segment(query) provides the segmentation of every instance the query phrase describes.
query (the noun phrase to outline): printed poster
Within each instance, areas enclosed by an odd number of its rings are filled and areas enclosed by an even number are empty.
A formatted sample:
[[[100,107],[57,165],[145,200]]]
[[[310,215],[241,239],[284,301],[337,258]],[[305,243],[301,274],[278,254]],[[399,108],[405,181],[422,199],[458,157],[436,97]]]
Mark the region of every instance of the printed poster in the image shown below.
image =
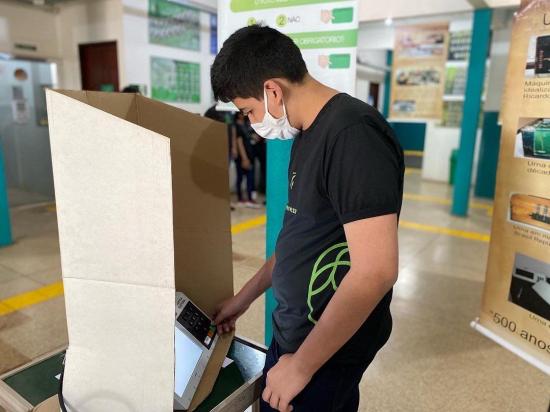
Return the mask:
[[[514,22],[502,109],[503,123],[489,257],[479,325],[510,344],[521,357],[550,374],[550,23],[550,1],[523,1]]]
[[[292,38],[301,50],[309,72],[312,76],[323,83],[340,91],[355,95],[357,32],[358,28],[357,1],[297,0],[258,1],[254,0],[230,0],[218,2],[219,30],[219,45],[239,28],[254,24],[261,24],[273,27]]]
[[[200,51],[200,11],[196,9],[168,0],[149,0],[149,16],[148,20],[149,34],[149,43],[196,51]]]
[[[200,64],[157,57],[151,57],[151,82],[152,98],[167,102],[190,103],[200,103]]]
[[[443,106],[442,102],[445,88],[445,65],[448,53],[448,34],[449,26],[447,22],[421,25],[403,26],[396,28],[392,75],[390,118],[395,119],[401,118],[408,119],[441,119]]]

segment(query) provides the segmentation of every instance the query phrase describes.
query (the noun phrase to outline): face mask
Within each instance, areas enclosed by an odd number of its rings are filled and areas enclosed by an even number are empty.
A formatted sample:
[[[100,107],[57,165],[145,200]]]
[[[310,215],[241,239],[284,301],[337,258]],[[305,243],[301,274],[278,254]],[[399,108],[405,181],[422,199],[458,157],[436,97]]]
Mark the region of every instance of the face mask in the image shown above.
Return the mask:
[[[278,119],[274,118],[268,111],[267,93],[264,88],[264,98],[265,114],[262,122],[251,124],[252,128],[261,136],[267,139],[278,139],[285,140],[295,138],[301,131],[291,126],[288,120],[286,112],[286,108],[283,100],[283,116]]]

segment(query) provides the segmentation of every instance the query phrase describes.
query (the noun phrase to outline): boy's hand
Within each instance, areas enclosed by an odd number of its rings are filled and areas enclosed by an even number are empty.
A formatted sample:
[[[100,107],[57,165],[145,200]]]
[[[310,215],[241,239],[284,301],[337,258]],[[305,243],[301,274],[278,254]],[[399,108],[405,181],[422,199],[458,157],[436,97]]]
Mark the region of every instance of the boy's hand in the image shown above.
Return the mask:
[[[238,294],[224,301],[218,306],[215,313],[213,322],[217,327],[218,334],[228,333],[235,329],[235,325],[237,318],[241,316],[249,307],[249,303],[244,301]]]
[[[286,354],[281,357],[274,367],[268,372],[266,382],[266,387],[263,392],[262,397],[265,402],[269,403],[271,407],[282,412],[291,412],[293,408],[290,403],[304,388],[309,382],[312,376],[303,370],[297,365],[293,354]]]

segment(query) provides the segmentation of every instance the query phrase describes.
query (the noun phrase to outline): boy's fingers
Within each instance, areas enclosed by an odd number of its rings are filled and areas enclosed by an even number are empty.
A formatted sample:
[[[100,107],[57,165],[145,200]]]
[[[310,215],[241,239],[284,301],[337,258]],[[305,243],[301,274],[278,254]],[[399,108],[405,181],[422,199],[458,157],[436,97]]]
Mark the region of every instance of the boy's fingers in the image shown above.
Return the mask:
[[[262,399],[267,403],[271,402],[270,401],[271,394],[271,390],[267,387],[263,390]]]
[[[288,412],[290,411],[289,402],[282,399],[280,399],[279,404],[279,411],[282,412]]]

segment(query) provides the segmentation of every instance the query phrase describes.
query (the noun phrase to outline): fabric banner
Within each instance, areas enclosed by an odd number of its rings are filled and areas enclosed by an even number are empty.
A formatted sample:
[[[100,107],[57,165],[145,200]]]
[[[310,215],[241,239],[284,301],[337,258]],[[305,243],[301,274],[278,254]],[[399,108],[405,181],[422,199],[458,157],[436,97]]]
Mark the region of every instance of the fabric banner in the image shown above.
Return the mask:
[[[514,22],[502,109],[502,129],[494,213],[487,273],[479,322],[475,327],[535,365],[550,374],[550,16],[550,1],[535,0],[522,2]]]
[[[392,71],[390,118],[395,119],[401,118],[410,119],[441,119],[445,84],[445,67],[448,51],[448,23],[439,23],[396,27],[395,34],[394,57]]]
[[[357,32],[358,28],[357,1],[319,0],[233,0],[219,2],[219,47],[237,29],[254,24],[268,25],[291,37],[301,50],[310,74],[319,81],[342,92],[355,96],[356,62]]]

